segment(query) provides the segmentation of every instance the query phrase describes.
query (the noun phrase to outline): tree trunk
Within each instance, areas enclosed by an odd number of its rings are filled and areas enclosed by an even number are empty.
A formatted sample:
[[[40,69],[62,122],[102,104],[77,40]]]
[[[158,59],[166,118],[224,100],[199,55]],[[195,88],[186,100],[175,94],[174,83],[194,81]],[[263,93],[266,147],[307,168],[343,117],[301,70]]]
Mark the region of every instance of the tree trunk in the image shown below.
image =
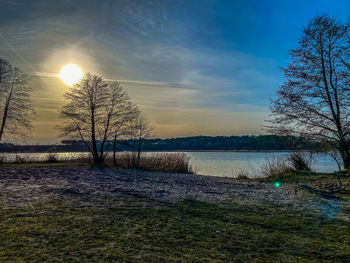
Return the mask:
[[[135,168],[136,163],[135,144],[135,139],[132,139],[131,142],[131,167],[134,168]]]
[[[105,142],[101,143],[100,148],[101,146],[100,152],[99,159],[102,164],[104,161],[104,143]]]
[[[344,170],[347,171],[349,170],[350,166],[350,155],[348,147],[344,138],[342,137],[340,140],[339,145],[339,149],[343,162]]]
[[[104,133],[104,136],[101,142],[100,157],[99,157],[101,161],[102,162],[103,162],[105,157],[104,154],[104,146],[107,139],[107,135],[109,130],[111,115],[109,113],[108,116],[107,122]]]
[[[117,165],[116,154],[117,138],[117,134],[114,135],[113,150],[113,162],[116,167]]]
[[[140,160],[141,146],[142,142],[140,138],[138,142],[138,146],[137,161],[136,166],[138,169]]]
[[[100,159],[97,149],[97,144],[96,140],[95,129],[94,109],[92,106],[91,111],[91,134],[92,150],[93,154],[94,164],[98,164],[98,165],[103,163],[103,160]]]
[[[0,133],[0,142],[1,142],[4,130],[7,117],[7,112],[6,105],[5,107],[2,120],[1,124]]]

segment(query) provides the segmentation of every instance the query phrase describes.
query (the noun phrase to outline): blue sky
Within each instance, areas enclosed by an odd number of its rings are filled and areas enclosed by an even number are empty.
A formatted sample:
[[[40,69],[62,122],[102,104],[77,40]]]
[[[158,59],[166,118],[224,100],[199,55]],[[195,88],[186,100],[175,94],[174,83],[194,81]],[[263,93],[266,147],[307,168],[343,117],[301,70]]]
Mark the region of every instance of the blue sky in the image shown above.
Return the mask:
[[[60,68],[67,63],[76,63],[85,71],[100,73],[107,79],[119,80],[133,99],[154,123],[158,137],[202,135],[235,135],[263,133],[262,126],[269,113],[269,99],[274,96],[284,79],[278,67],[285,66],[289,60],[288,50],[296,47],[303,28],[313,16],[327,13],[346,23],[349,17],[349,1],[307,1],[244,1],[174,0],[170,1],[64,0],[59,1],[47,0],[0,0],[0,56],[19,66],[32,75],[33,101],[38,114],[31,140],[39,143],[57,141],[57,111],[65,102],[62,95],[68,88],[56,76]]]

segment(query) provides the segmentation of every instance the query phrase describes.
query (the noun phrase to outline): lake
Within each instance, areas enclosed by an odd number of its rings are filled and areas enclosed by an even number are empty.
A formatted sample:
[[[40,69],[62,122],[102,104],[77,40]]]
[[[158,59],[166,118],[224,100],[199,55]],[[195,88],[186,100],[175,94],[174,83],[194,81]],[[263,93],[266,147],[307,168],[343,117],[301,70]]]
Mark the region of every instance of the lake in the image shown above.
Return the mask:
[[[230,177],[236,177],[241,174],[246,175],[249,177],[262,177],[262,168],[268,159],[279,158],[288,158],[288,152],[186,152],[191,158],[190,162],[193,169],[197,174]],[[317,172],[325,172],[327,173],[337,171],[338,168],[334,160],[329,156],[325,154],[318,154],[314,156],[314,160],[312,165],[312,169]]]
[[[236,177],[239,175],[245,175],[249,177],[262,177],[262,168],[267,159],[280,158],[287,158],[289,153],[283,152],[184,152],[191,157],[190,164],[195,173],[203,175],[231,177]],[[312,166],[313,170],[317,172],[333,172],[337,170],[337,166],[333,159],[329,156],[324,154],[316,154]],[[49,154],[45,153],[20,153],[16,154],[12,153],[7,153],[1,154],[0,155],[5,157],[6,161],[13,161],[17,158],[23,158],[29,160],[45,160]],[[75,159],[81,156],[89,155],[89,153],[84,153],[57,153],[57,159]]]

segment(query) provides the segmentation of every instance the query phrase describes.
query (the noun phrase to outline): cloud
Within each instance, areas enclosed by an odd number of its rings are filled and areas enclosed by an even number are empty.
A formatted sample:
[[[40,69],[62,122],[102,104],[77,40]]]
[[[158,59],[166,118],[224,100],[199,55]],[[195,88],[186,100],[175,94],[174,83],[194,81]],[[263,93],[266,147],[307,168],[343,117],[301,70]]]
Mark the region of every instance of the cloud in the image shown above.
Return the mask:
[[[221,135],[231,135],[254,134],[262,134],[261,125],[263,124],[269,113],[265,111],[255,112],[245,112],[233,113],[222,110],[192,109],[173,109],[166,112],[166,115],[160,108],[151,106],[144,109],[148,114],[153,117],[152,120],[155,123],[157,136],[161,137],[178,136],[210,135],[214,136]]]
[[[61,3],[34,1],[32,5],[26,6],[26,10],[20,11],[16,20],[0,12],[1,17],[0,31],[7,45],[0,45],[0,56],[8,59],[14,64],[19,65],[33,76],[33,100],[40,117],[35,124],[34,136],[56,137],[57,133],[54,129],[57,123],[57,110],[64,104],[63,95],[67,88],[57,77],[58,70],[66,63],[76,63],[85,71],[100,73],[108,80],[119,80],[133,99],[155,122],[159,136],[180,136],[200,134],[236,134],[261,132],[260,127],[268,111],[268,100],[281,81],[275,61],[270,58],[261,57],[233,49],[217,49],[208,45],[196,45],[189,41],[189,36],[199,23],[189,23],[187,28],[178,20],[168,4],[157,1],[84,1],[85,5],[78,6],[74,1],[65,1]],[[18,1],[19,4],[27,2]]]

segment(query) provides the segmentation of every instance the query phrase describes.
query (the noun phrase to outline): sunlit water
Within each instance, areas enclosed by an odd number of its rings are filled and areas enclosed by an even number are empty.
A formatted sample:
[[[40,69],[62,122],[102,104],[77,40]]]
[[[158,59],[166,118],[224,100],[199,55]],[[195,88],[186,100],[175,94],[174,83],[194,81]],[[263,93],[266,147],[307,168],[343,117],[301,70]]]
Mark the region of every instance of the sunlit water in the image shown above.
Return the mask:
[[[287,159],[287,153],[279,152],[184,152],[191,157],[190,162],[191,167],[197,174],[214,176],[235,177],[241,175],[245,175],[249,177],[263,177],[262,168],[267,159],[282,157]],[[317,172],[333,172],[337,170],[337,166],[333,159],[327,155],[323,154],[317,154],[314,158],[312,169]],[[19,154],[10,153],[0,154],[7,162],[15,161],[18,158],[22,158],[28,160],[46,160],[48,156],[48,153],[17,153]],[[80,157],[85,157],[89,155],[89,153],[55,153],[57,159],[76,159]]]
[[[288,158],[288,154],[284,152],[186,152],[191,158],[190,162],[193,169],[197,174],[230,177],[236,177],[240,175],[245,175],[249,177],[262,177],[263,175],[262,170],[264,165],[268,159],[279,158]],[[316,154],[313,159],[312,169],[317,172],[333,172],[339,169],[338,168],[335,162],[330,156],[323,154]]]

